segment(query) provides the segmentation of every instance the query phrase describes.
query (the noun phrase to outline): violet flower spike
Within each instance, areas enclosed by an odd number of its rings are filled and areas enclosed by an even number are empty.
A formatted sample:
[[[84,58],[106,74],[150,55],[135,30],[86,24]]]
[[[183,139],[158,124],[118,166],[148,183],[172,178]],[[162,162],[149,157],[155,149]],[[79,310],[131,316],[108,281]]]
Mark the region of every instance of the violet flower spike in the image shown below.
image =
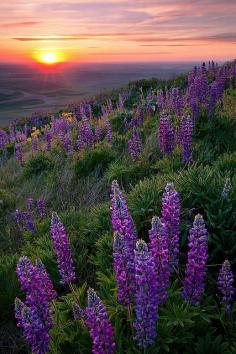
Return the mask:
[[[230,312],[235,293],[235,289],[233,285],[234,281],[233,273],[231,269],[230,262],[227,260],[225,260],[220,270],[218,278],[218,288],[222,295],[221,300],[221,301],[225,308],[227,312]]]
[[[115,354],[115,346],[113,330],[105,307],[104,305],[94,290],[90,288],[88,291],[88,304],[85,310],[86,316],[86,323],[89,329],[90,336],[92,340],[92,354]]]
[[[57,262],[59,270],[61,277],[61,284],[69,284],[75,280],[75,273],[73,264],[72,255],[68,239],[64,226],[61,221],[58,215],[54,212],[52,215],[50,232],[51,234],[54,250],[57,258]]]
[[[204,282],[206,274],[206,264],[208,256],[207,253],[207,232],[203,218],[199,213],[195,218],[192,229],[190,231],[188,239],[189,250],[188,253],[188,259],[185,271],[185,277],[183,282],[184,288],[182,294],[185,299],[189,302],[194,305],[198,305],[204,290]]]
[[[158,289],[158,282],[156,273],[155,268],[155,262],[153,257],[146,244],[143,240],[139,240],[136,244],[135,255],[135,278],[137,286],[135,297],[135,307],[136,319],[134,323],[134,327],[136,331],[135,340],[140,348],[144,349],[154,344],[157,334],[156,327],[158,316],[158,297],[157,293]]]
[[[168,293],[167,291],[169,286],[170,270],[169,260],[168,237],[169,237],[168,232],[168,228],[158,217],[154,216],[152,220],[152,227],[150,231],[149,230],[150,247],[149,247],[155,263],[155,268],[157,279],[158,285],[157,294],[158,300],[158,304],[161,305],[166,301],[168,297]]]
[[[127,284],[126,288],[121,290],[120,294],[123,293],[122,300],[120,297],[120,301],[125,305],[128,305],[132,303],[135,290],[134,267],[134,252],[135,244],[137,240],[137,232],[133,220],[131,216],[125,199],[122,193],[119,188],[117,181],[112,182],[111,200],[112,208],[111,206],[112,214],[112,224],[114,233],[116,232],[120,235],[122,242],[122,257],[124,257],[125,268],[126,284]]]
[[[173,269],[173,267],[178,265],[179,248],[180,228],[180,203],[179,196],[178,192],[174,188],[173,183],[167,183],[162,199],[162,222],[166,225],[168,234],[169,261],[170,269]]]

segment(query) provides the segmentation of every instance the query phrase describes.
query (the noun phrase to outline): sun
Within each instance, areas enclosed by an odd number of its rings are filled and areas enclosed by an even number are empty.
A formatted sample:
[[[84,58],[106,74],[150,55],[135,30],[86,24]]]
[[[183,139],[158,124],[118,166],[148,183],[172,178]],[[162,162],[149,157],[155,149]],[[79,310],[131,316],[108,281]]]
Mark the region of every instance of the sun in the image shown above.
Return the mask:
[[[63,54],[55,51],[50,51],[44,52],[38,51],[40,52],[35,52],[34,55],[35,59],[40,63],[47,65],[51,65],[59,63],[65,61],[65,58]]]
[[[41,56],[42,61],[46,64],[53,64],[57,62],[57,57],[55,53],[50,52],[48,53],[42,53]]]

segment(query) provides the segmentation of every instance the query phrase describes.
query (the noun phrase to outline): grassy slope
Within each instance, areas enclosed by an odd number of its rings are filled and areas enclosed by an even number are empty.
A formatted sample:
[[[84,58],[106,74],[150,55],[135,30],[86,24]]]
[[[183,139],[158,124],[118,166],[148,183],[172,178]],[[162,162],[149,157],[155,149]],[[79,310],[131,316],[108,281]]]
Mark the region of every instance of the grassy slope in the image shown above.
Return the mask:
[[[15,265],[20,255],[27,255],[33,259],[40,257],[45,264],[60,295],[66,294],[65,289],[59,286],[59,278],[49,233],[50,211],[55,210],[60,214],[70,237],[76,266],[78,293],[84,302],[84,282],[96,288],[109,309],[116,329],[119,353],[124,353],[129,347],[130,353],[140,352],[129,341],[132,336],[127,328],[121,326],[124,316],[124,309],[116,303],[112,295],[115,284],[112,274],[112,264],[111,229],[109,203],[110,184],[113,179],[117,179],[127,194],[127,201],[141,238],[146,239],[152,216],[160,214],[161,198],[165,184],[173,181],[181,197],[182,214],[181,235],[182,265],[185,261],[186,240],[187,232],[197,212],[201,212],[204,216],[209,233],[209,264],[220,264],[226,257],[234,262],[236,253],[235,240],[236,216],[236,179],[234,174],[236,167],[236,91],[228,91],[225,95],[225,108],[223,113],[217,114],[213,120],[208,123],[203,116],[198,125],[194,139],[194,164],[188,167],[182,165],[180,151],[175,150],[173,155],[163,159],[158,148],[156,129],[159,116],[147,117],[141,134],[144,143],[142,155],[136,163],[131,162],[127,153],[127,141],[130,134],[124,131],[119,117],[113,117],[112,122],[116,130],[112,147],[105,145],[92,152],[85,153],[82,160],[75,156],[68,158],[55,148],[49,156],[52,168],[35,175],[18,165],[14,158],[9,159],[0,169],[0,225],[1,229],[0,242],[0,313],[2,333],[12,333],[0,340],[0,348],[6,346],[6,353],[25,353],[27,349],[13,323],[13,305],[15,296],[21,296],[15,273]],[[163,318],[159,326],[160,337],[153,353],[159,348],[163,353],[169,348],[171,353],[190,353],[187,345],[190,341],[204,347],[205,343],[201,343],[200,336],[208,329],[210,343],[217,339],[216,347],[224,354],[222,342],[228,342],[227,351],[236,342],[235,338],[229,337],[230,329],[225,330],[220,327],[220,319],[214,319],[209,325],[196,310],[181,309],[181,302],[174,290],[181,285],[176,280],[170,293],[170,299],[161,313]],[[90,353],[90,348],[87,332],[77,324],[72,324],[70,305],[74,296],[70,294],[57,302],[58,310],[55,321],[59,323],[53,331],[53,348],[55,353]],[[46,200],[49,210],[48,217],[43,220],[37,220],[38,231],[35,235],[28,232],[21,234],[17,229],[12,218],[12,213],[16,208],[23,209],[25,200],[29,195],[35,197],[43,196]],[[228,201],[222,201],[221,194],[227,176],[231,177],[233,188]],[[215,290],[212,279],[216,276],[217,267],[212,267],[209,273],[209,292],[214,294]],[[204,305],[211,306],[205,298]],[[183,269],[181,265],[179,271],[180,277]],[[118,305],[120,314],[115,313]],[[173,324],[175,316],[177,323]],[[172,322],[167,326],[168,321]]]

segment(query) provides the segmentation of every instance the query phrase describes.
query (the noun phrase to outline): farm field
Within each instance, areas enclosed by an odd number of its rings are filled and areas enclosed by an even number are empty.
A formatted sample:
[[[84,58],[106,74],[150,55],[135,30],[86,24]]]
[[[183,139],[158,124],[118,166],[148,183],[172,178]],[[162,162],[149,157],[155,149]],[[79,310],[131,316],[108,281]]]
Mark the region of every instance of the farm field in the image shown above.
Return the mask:
[[[169,78],[182,72],[187,71],[193,66],[193,63],[164,63],[152,64],[148,63],[140,64],[87,64],[62,66],[55,70],[49,71],[48,69],[34,68],[26,66],[1,64],[0,67],[0,126],[6,125],[11,121],[31,115],[34,112],[40,111],[45,113],[57,110],[62,108],[70,102],[86,97],[113,89],[121,87],[130,81],[145,78],[159,77],[160,78]]]

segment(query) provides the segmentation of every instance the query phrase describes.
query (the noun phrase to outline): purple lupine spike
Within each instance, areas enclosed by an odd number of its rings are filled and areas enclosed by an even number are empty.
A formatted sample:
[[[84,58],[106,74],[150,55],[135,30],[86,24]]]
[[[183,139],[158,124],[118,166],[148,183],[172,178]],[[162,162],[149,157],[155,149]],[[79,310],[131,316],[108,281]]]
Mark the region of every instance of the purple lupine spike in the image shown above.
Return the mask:
[[[191,119],[189,115],[184,115],[181,120],[180,127],[180,143],[182,147],[182,159],[184,163],[188,164],[192,162],[192,152],[193,128],[193,124]]]
[[[85,310],[82,309],[79,304],[75,303],[74,303],[72,307],[73,311],[73,316],[76,321],[79,321],[85,318],[86,314],[85,315]]]
[[[31,344],[33,353],[47,353],[49,350],[50,337],[49,332],[53,325],[51,316],[52,312],[50,308],[52,300],[56,298],[56,294],[51,281],[42,262],[37,259],[35,267],[28,257],[21,257],[18,262],[17,267],[17,274],[22,288],[26,293],[26,299],[25,304],[18,299],[15,302],[15,315],[18,322],[18,326],[22,328],[26,339]]]
[[[51,151],[52,145],[53,135],[51,129],[47,129],[44,134],[45,134],[46,142],[46,149],[47,151]]]
[[[102,139],[102,130],[98,125],[95,129],[95,139],[98,144],[101,143]]]
[[[108,99],[107,102],[107,106],[109,114],[113,112],[113,105],[111,99]]]
[[[28,230],[32,232],[36,232],[37,230],[36,226],[33,220],[32,219],[32,214],[31,212],[21,211],[17,209],[15,213],[15,215],[16,221],[18,225],[21,230],[21,231]]]
[[[72,139],[71,132],[66,133],[63,137],[62,142],[62,144],[63,148],[65,152],[69,155],[73,154],[73,144]]]
[[[134,114],[128,127],[138,127],[143,125],[144,119],[144,108],[142,106],[138,106]]]
[[[136,161],[138,157],[142,150],[142,144],[139,132],[134,127],[133,132],[133,133],[131,137],[128,142],[128,147],[129,153],[131,157],[132,161]]]
[[[30,213],[25,212],[24,215],[24,224],[26,229],[34,233],[37,232],[37,228],[34,222],[31,217]]]
[[[161,152],[164,154],[169,154],[173,151],[174,147],[174,131],[171,120],[170,116],[166,115],[167,114],[162,113],[160,117],[159,134],[159,141]]]
[[[113,331],[106,309],[102,302],[94,290],[90,288],[88,291],[88,304],[85,310],[86,314],[86,323],[89,329],[90,336],[92,340],[92,354],[111,354],[115,353],[115,345]]]
[[[126,267],[126,258],[124,252],[124,246],[121,235],[119,233],[115,232],[113,238],[113,264],[117,285],[117,295],[118,301],[122,303],[125,302],[126,296],[127,293],[129,288],[127,272]]]
[[[138,346],[144,349],[154,344],[157,334],[156,326],[158,317],[158,283],[157,276],[155,270],[155,262],[153,257],[146,244],[143,240],[139,240],[136,244],[135,255],[135,278],[137,286],[135,297],[135,307],[136,319],[134,323],[134,327],[136,331],[135,340],[137,342]]]
[[[169,235],[168,234],[168,230],[165,224],[161,222],[161,221],[158,217],[154,216],[152,220],[152,227],[149,232],[150,246],[150,250],[154,259],[155,265],[156,274],[157,274],[158,287],[157,291],[158,303],[160,305],[164,303],[167,300],[168,296],[167,290],[169,285],[170,271],[169,260],[168,239]]]
[[[52,215],[51,224],[50,230],[54,249],[57,259],[57,263],[61,277],[61,284],[67,284],[73,282],[75,279],[75,273],[73,264],[72,255],[67,235],[64,226],[61,221],[58,215],[54,212]]]
[[[208,108],[208,117],[209,119],[213,117],[215,110],[216,104],[219,98],[219,88],[217,82],[213,82],[209,87],[209,100],[207,110]]]
[[[34,207],[34,199],[32,197],[28,197],[26,201],[27,208],[29,211],[33,211]]]
[[[169,104],[170,108],[175,114],[180,115],[180,114],[182,110],[184,105],[183,104],[183,98],[180,93],[178,88],[172,88],[170,92],[170,100]]]
[[[220,270],[218,278],[218,288],[222,295],[221,301],[225,308],[228,313],[231,309],[232,303],[235,293],[235,289],[233,285],[234,281],[233,273],[231,269],[230,262],[227,260],[225,260]]]
[[[22,148],[21,144],[17,143],[15,146],[15,157],[17,161],[21,164],[23,163],[23,155]]]
[[[5,148],[9,141],[8,135],[7,134],[4,130],[0,129],[0,150],[3,150]]]
[[[191,113],[193,123],[195,124],[199,117],[199,114],[200,112],[198,100],[197,101],[196,97],[190,97],[189,101],[190,109],[191,107],[191,111],[192,115]]]
[[[125,101],[125,99],[124,95],[120,94],[119,93],[118,104],[118,108],[120,111],[124,111],[125,109],[124,105]]]
[[[56,298],[57,294],[53,287],[53,285],[44,265],[40,259],[37,259],[35,264],[35,268],[36,272],[35,273],[34,280],[35,284],[39,287],[38,292],[40,293],[41,299],[43,298],[46,302],[50,302]]]
[[[31,261],[28,257],[21,257],[18,262],[17,264],[17,268],[16,270],[19,282],[20,282],[21,288],[23,291],[28,292],[31,290],[33,275],[34,271],[34,267]]]
[[[81,151],[86,145],[88,148],[92,148],[94,141],[94,135],[88,119],[84,118],[83,119],[79,124],[79,131],[77,143],[78,150]]]
[[[37,201],[37,210],[40,217],[45,217],[46,215],[46,209],[45,202],[43,198],[39,198]]]
[[[17,325],[18,327],[23,328],[23,323],[24,325],[22,314],[22,312],[26,306],[20,299],[16,297],[15,300],[15,317],[17,321]]]
[[[105,132],[106,140],[110,145],[112,142],[112,133],[111,124],[109,120],[107,119],[105,123]]]
[[[125,199],[122,193],[119,188],[117,181],[113,181],[111,191],[111,203],[112,205],[111,209],[112,213],[112,224],[114,233],[118,233],[121,237],[123,248],[123,255],[125,259],[126,278],[126,287],[123,291],[123,296],[120,300],[123,304],[128,305],[133,302],[133,297],[135,290],[134,267],[134,252],[135,244],[137,240],[137,232],[133,220],[131,216]]]
[[[178,264],[179,248],[180,226],[180,203],[179,196],[178,192],[174,188],[173,183],[168,183],[165,188],[162,199],[162,213],[161,218],[162,222],[166,225],[168,234],[169,263],[170,269],[171,269]]]
[[[45,354],[49,352],[50,336],[47,329],[38,314],[37,309],[26,306],[22,302],[22,306],[19,301],[20,300],[16,300],[15,308],[16,314],[16,318],[18,321],[18,326],[23,329],[24,336],[27,341],[31,345],[32,353],[37,354]]]
[[[37,136],[33,136],[32,139],[32,151],[34,152],[38,152],[39,148],[39,140]]]
[[[207,251],[207,232],[203,218],[199,213],[195,218],[192,229],[190,231],[188,239],[189,250],[188,253],[188,259],[185,271],[185,276],[183,284],[184,288],[182,294],[185,299],[189,302],[195,305],[199,304],[205,286],[204,281],[206,273]]]

